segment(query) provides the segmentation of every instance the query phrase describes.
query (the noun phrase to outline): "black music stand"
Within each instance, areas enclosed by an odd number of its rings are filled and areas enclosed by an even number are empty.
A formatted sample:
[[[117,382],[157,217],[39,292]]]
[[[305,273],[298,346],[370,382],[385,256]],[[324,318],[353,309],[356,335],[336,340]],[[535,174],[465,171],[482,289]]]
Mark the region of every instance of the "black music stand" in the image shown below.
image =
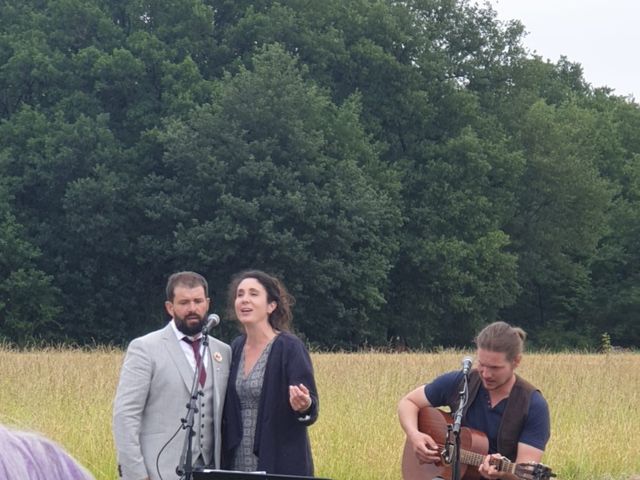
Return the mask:
[[[224,470],[217,470],[203,469],[201,470],[194,470],[193,475],[193,480],[308,480],[331,480],[325,478],[304,476],[272,474],[261,472],[244,472]]]

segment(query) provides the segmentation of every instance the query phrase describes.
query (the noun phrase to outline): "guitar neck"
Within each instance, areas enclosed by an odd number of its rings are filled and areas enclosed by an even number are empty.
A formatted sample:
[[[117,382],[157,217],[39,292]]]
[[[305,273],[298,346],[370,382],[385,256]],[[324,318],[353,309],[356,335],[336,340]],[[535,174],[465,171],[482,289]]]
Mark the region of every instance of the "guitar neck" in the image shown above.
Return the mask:
[[[460,454],[460,460],[462,464],[478,467],[484,462],[485,455],[470,451],[461,449]],[[514,474],[516,473],[516,465],[505,458],[501,459],[492,459],[491,462],[499,471]]]

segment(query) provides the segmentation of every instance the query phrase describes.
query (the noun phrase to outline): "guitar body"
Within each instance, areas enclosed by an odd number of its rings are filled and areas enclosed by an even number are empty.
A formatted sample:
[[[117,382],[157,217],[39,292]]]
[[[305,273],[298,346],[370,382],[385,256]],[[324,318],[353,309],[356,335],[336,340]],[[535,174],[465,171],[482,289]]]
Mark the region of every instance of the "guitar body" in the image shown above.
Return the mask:
[[[452,480],[452,470],[451,465],[441,464],[420,464],[414,453],[410,442],[406,441],[403,452],[402,461],[402,476],[404,480],[430,480],[440,477],[445,480]],[[418,430],[431,436],[442,450],[446,442],[447,426],[453,422],[451,416],[433,407],[426,407],[419,410],[418,421]],[[460,433],[460,448],[483,456],[488,453],[488,440],[482,432],[462,426]],[[460,478],[464,480],[474,480],[482,478],[478,472],[477,467],[464,464],[460,462]]]

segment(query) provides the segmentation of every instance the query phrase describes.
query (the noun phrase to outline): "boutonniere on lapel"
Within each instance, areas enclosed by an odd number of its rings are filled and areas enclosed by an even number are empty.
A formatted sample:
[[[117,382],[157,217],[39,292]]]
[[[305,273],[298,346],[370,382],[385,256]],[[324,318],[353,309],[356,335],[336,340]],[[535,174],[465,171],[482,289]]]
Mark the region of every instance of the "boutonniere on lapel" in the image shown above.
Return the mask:
[[[213,357],[218,363],[221,363],[223,360],[223,358],[220,352],[214,352]]]

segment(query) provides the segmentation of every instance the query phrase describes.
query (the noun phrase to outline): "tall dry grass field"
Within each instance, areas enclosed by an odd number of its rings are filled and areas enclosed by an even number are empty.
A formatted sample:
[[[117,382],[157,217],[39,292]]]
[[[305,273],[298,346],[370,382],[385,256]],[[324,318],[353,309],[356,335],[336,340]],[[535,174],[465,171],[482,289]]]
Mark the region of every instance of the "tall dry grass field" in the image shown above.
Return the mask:
[[[400,478],[400,459],[404,438],[396,417],[396,402],[403,394],[440,373],[459,368],[463,352],[445,352],[436,354],[393,353],[313,354],[321,400],[321,415],[311,432],[317,475],[338,480],[396,480]],[[619,480],[640,473],[640,414],[637,410],[640,403],[640,355],[631,353],[605,355],[577,354],[527,354],[518,372],[542,389],[551,407],[552,437],[543,460],[564,480]],[[115,479],[114,450],[111,432],[111,407],[123,353],[119,350],[88,351],[57,349],[23,352],[0,349],[0,422],[17,427],[39,431],[59,442],[94,473],[97,479]]]
[[[114,461],[114,449],[111,431],[111,407],[123,354],[120,350],[98,350],[88,351],[65,349],[47,349],[35,351],[21,352],[0,349],[0,422],[17,428],[38,431],[59,442],[82,463],[89,468],[98,479],[117,479]]]

